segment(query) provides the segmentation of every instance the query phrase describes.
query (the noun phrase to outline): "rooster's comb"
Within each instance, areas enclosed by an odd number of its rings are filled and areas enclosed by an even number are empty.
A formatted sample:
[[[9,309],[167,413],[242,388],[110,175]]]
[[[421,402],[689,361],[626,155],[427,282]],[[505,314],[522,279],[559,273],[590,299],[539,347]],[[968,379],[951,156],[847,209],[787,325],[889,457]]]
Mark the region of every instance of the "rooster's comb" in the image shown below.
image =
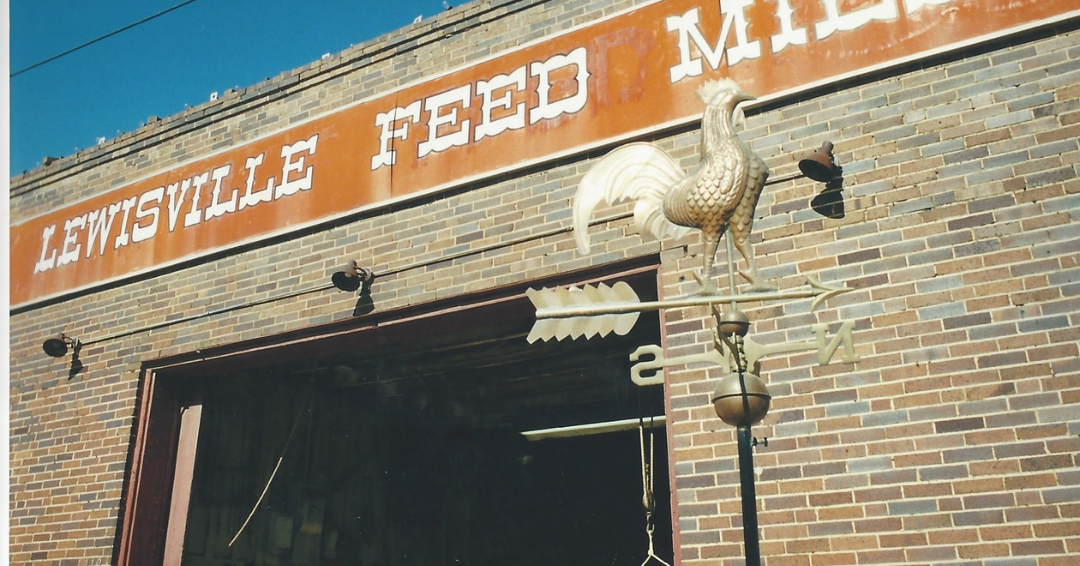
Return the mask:
[[[704,103],[708,104],[716,98],[721,93],[727,91],[741,91],[740,87],[730,78],[724,78],[719,80],[711,80],[704,83],[697,91],[697,95]]]

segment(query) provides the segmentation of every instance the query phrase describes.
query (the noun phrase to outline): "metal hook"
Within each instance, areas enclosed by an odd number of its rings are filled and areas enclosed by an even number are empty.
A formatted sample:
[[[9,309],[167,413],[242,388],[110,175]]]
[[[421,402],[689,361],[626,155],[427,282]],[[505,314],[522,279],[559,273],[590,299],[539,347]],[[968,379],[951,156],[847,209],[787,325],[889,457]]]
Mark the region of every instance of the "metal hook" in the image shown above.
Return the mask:
[[[648,539],[648,553],[646,559],[641,564],[641,566],[645,566],[650,560],[654,560],[666,566],[671,566],[670,564],[655,554],[653,538],[654,527],[651,521],[651,513],[647,513],[647,518],[646,531]]]

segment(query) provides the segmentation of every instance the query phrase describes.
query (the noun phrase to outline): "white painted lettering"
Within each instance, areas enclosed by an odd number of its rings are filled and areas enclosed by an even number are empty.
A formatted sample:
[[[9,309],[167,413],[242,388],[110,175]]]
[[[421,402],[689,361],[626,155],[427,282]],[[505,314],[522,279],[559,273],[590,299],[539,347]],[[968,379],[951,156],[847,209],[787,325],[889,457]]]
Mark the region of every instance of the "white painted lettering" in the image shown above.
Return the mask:
[[[198,224],[202,218],[202,212],[199,208],[199,202],[201,195],[202,186],[208,182],[209,178],[209,173],[203,173],[192,178],[192,182],[193,192],[191,202],[191,208],[184,218],[184,226],[189,227]]]
[[[778,53],[789,45],[806,45],[808,42],[808,34],[806,28],[795,28],[792,16],[794,12],[790,5],[790,0],[778,0],[778,5],[776,14],[780,24],[781,32],[771,37],[771,48],[773,53]]]
[[[753,59],[761,57],[761,48],[759,40],[749,41],[747,34],[749,24],[744,9],[753,5],[753,0],[721,0],[720,5],[724,17],[719,38],[715,47],[709,45],[702,34],[699,25],[699,10],[696,8],[681,16],[670,16],[665,20],[668,31],[678,32],[679,63],[669,69],[670,82],[674,83],[688,77],[701,75],[704,71],[701,59],[693,56],[690,47],[692,42],[712,69],[717,70],[726,53],[728,67],[734,65],[745,59]],[[735,32],[736,45],[726,48],[727,40],[733,28]]]
[[[906,8],[906,13],[909,14],[913,13],[924,6],[929,5],[942,5],[950,2],[953,0],[904,0]]]
[[[679,63],[669,68],[670,83],[675,83],[685,78],[702,75],[704,69],[700,58],[693,57],[690,47],[691,41],[713,69],[718,68],[723,56],[723,44],[730,31],[731,19],[724,17],[720,38],[716,49],[712,48],[704,38],[699,28],[699,9],[695,8],[680,16],[668,16],[665,21],[667,30],[671,32],[678,32]]]
[[[893,20],[898,18],[897,0],[882,0],[877,4],[857,9],[841,15],[838,4],[839,0],[822,0],[826,13],[826,19],[815,24],[815,34],[818,39],[823,39],[837,31],[851,31],[863,26],[874,20]]]
[[[34,274],[54,268],[57,253],[56,249],[52,249],[52,253],[47,255],[50,249],[49,241],[56,231],[56,225],[45,226],[42,235],[42,248],[39,261],[35,265],[34,270]]]
[[[108,236],[111,231],[111,227],[116,214],[121,208],[121,201],[111,205],[107,205],[98,210],[90,211],[88,219],[88,236],[86,256],[88,259],[91,255],[93,250],[95,240],[98,240],[99,255],[104,255]]]
[[[59,267],[73,262],[78,261],[81,248],[81,244],[76,244],[76,240],[78,236],[78,230],[84,228],[88,214],[84,214],[78,217],[70,219],[65,222],[65,235],[60,255],[57,259],[56,265]]]
[[[272,191],[274,184],[274,178],[271,176],[265,189],[259,191],[253,192],[257,167],[263,164],[264,154],[259,154],[258,156],[246,158],[245,168],[248,172],[245,194],[240,198],[239,205],[239,211],[247,207],[256,205],[262,202],[270,202],[272,199]]]
[[[156,235],[158,229],[160,204],[164,199],[165,191],[165,187],[163,186],[146,192],[140,195],[136,209],[136,223],[132,228],[132,241],[136,243],[147,240]],[[139,221],[150,216],[149,224],[139,224]],[[145,205],[151,202],[155,203],[152,208],[146,209]]]
[[[133,197],[126,199],[120,203],[123,213],[123,218],[120,225],[120,232],[114,242],[114,249],[118,249],[129,244],[130,240],[130,236],[127,230],[130,210],[135,207],[137,201],[137,197]]]
[[[520,102],[516,105],[512,105],[513,91],[523,92],[526,87],[527,76],[525,67],[520,67],[509,75],[501,74],[494,76],[488,81],[478,81],[476,87],[477,94],[483,97],[481,109],[481,122],[475,127],[474,140],[477,141],[486,136],[490,137],[495,136],[507,130],[521,129],[525,127],[525,102]],[[514,106],[514,112],[498,118],[492,118],[492,110],[498,108],[508,111]],[[494,97],[494,92],[502,92],[502,96]],[[508,87],[515,87],[511,91]]]
[[[530,66],[530,74],[539,77],[538,94],[538,106],[530,111],[530,124],[534,124],[543,119],[553,119],[563,114],[573,114],[583,109],[588,99],[588,90],[587,81],[589,74],[587,67],[586,51],[585,47],[580,47],[565,55],[556,55],[543,62],[533,62]],[[572,65],[577,67],[575,78],[576,90],[574,94],[554,101],[550,100],[550,92],[552,85],[550,75],[555,71]]]
[[[466,85],[429,97],[424,102],[424,109],[431,114],[427,123],[428,139],[418,144],[418,157],[423,157],[429,153],[443,151],[454,146],[466,145],[469,141],[470,120],[464,120],[458,121],[458,104],[463,109],[470,107],[471,93],[471,85]],[[450,107],[449,112],[442,113],[442,109]],[[443,133],[439,130],[448,130],[448,133]]]
[[[223,179],[228,176],[231,170],[231,164],[214,169],[211,174],[211,178],[214,182],[214,188],[212,192],[211,204],[206,208],[204,220],[209,220],[235,211],[237,207],[238,193],[238,189],[233,189],[229,200],[222,202],[220,200],[221,187]]]
[[[749,41],[747,33],[750,24],[746,18],[745,9],[753,5],[755,0],[720,0],[720,6],[725,19],[722,28],[734,29],[735,33],[736,45],[726,49],[726,54],[729,66],[733,66],[745,59],[755,59],[761,57],[761,46],[759,41]],[[719,45],[726,45],[727,34],[722,34],[724,42]]]
[[[383,166],[390,166],[396,164],[396,152],[393,148],[393,139],[408,140],[409,123],[416,123],[420,122],[421,102],[418,100],[403,108],[399,107],[385,113],[380,113],[376,116],[375,125],[382,128],[380,139],[380,151],[372,157],[371,170],[375,170]],[[408,120],[399,129],[394,129],[395,123],[401,120]]]
[[[180,209],[185,198],[186,194],[190,187],[190,179],[186,179],[181,182],[172,183],[167,186],[167,194],[169,198],[168,208],[169,224],[169,232],[174,232]],[[179,188],[179,196],[177,194]]]
[[[284,163],[282,173],[282,182],[274,189],[274,198],[276,199],[294,194],[302,190],[309,190],[312,186],[313,166],[304,169],[304,157],[300,156],[296,161],[292,160],[294,155],[306,152],[310,156],[315,156],[318,138],[317,134],[309,138],[290,145],[283,146],[281,152]],[[304,171],[304,177],[290,181],[290,172],[299,172]]]

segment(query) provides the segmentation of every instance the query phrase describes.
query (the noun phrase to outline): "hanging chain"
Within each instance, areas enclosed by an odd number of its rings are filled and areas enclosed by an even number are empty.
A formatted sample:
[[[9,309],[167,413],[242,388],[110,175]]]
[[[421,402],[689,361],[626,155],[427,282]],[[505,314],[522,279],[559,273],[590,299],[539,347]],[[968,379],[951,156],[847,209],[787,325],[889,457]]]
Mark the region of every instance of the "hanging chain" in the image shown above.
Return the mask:
[[[648,540],[648,554],[641,566],[645,566],[651,558],[666,566],[672,566],[655,554],[653,538],[654,528],[652,520],[652,515],[655,508],[655,498],[653,489],[654,481],[654,448],[653,423],[650,417],[648,455],[646,455],[646,446],[643,419],[639,418],[639,433],[643,490],[642,503],[645,510],[646,522],[646,532]]]

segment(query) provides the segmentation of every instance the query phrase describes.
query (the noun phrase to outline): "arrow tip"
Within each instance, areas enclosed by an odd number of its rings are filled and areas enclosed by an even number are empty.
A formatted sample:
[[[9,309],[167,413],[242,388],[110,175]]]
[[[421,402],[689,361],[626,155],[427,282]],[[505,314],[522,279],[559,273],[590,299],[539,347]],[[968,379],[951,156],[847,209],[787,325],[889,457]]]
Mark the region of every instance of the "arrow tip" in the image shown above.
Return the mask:
[[[807,276],[806,278],[809,285],[818,292],[811,304],[810,311],[813,312],[826,301],[838,295],[854,290],[854,289],[845,286],[841,287],[825,285],[815,278],[811,276]]]

